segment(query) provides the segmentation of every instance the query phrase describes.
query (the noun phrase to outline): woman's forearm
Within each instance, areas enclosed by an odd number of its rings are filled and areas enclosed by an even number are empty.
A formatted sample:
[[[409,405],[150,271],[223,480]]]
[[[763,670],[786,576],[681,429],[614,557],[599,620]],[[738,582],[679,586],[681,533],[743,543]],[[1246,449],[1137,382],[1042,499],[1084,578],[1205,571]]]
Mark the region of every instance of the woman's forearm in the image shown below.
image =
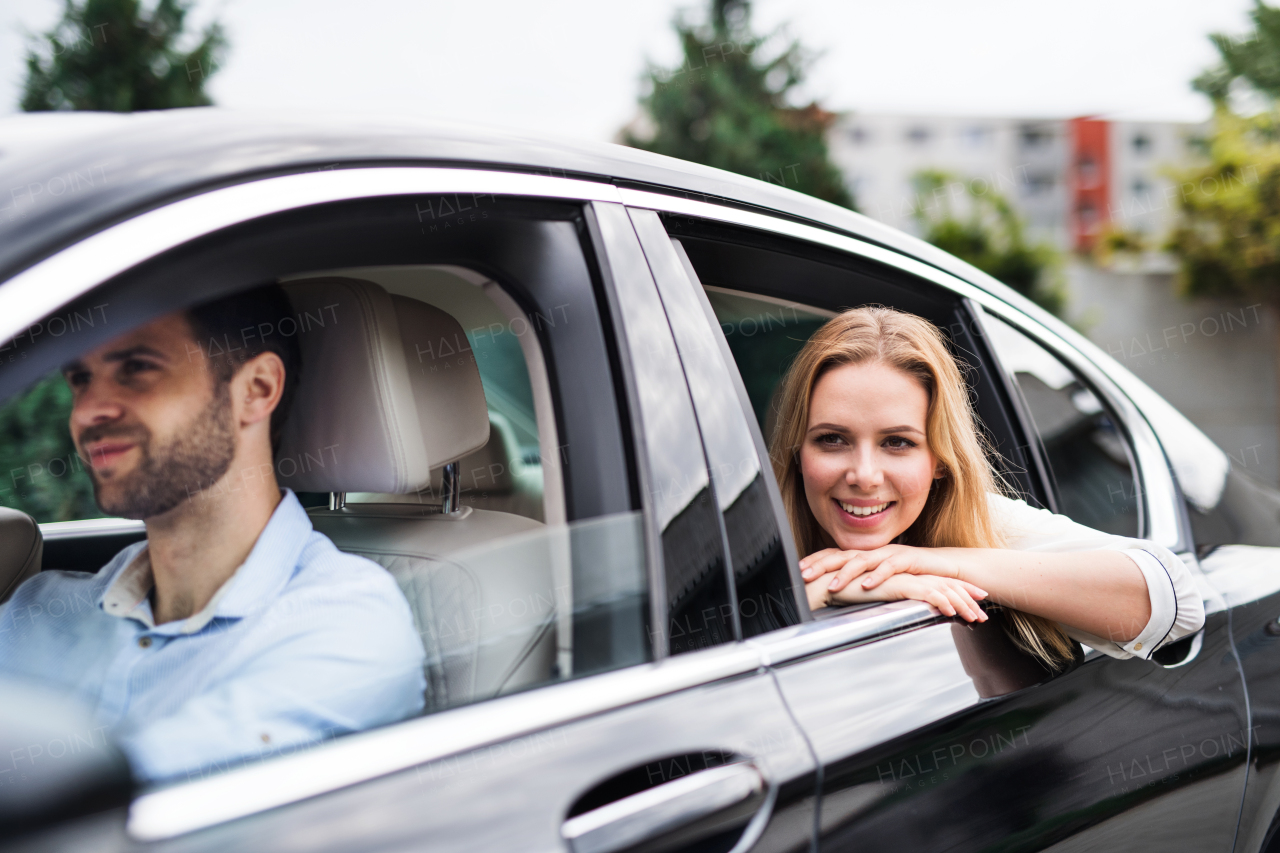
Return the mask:
[[[990,601],[1059,622],[1120,644],[1126,643],[1138,636],[1151,618],[1150,597],[1144,575],[1132,559],[1119,551],[1108,550],[1050,553],[995,549],[941,548],[960,566],[960,578],[987,591]]]

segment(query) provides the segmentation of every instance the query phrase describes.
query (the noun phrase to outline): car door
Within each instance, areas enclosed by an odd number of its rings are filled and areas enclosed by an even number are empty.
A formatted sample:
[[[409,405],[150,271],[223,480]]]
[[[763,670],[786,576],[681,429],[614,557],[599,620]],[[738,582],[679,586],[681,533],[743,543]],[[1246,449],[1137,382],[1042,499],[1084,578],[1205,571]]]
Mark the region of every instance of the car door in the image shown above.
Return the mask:
[[[743,639],[733,563],[688,386],[656,285],[616,189],[608,185],[539,176],[423,168],[370,168],[277,177],[225,188],[150,211],[151,220],[110,226],[0,285],[0,297],[28,299],[46,314],[97,292],[109,278],[120,329],[195,298],[207,281],[251,269],[254,277],[434,261],[485,270],[477,282],[498,287],[546,359],[530,362],[552,393],[542,408],[562,441],[542,457],[563,479],[560,518],[520,544],[526,561],[551,560],[573,585],[571,671],[554,666],[546,683],[218,772],[143,790],[127,809],[48,826],[39,834],[0,839],[6,849],[346,851],[420,849],[469,851],[804,850],[813,842],[817,781],[815,759],[757,646]],[[472,219],[437,239],[424,226],[422,212],[460,195],[487,201],[487,224]],[[73,257],[76,276],[55,297],[40,295]],[[489,560],[483,547],[453,558],[465,567]],[[191,283],[185,297],[160,288],[176,275]],[[793,602],[773,604],[790,625],[801,618]],[[766,544],[772,570],[782,565],[779,540]],[[742,583],[778,595],[749,570]]]
[[[817,621],[756,638],[823,766],[820,849],[976,850],[981,849],[1231,849],[1239,813],[1250,724],[1229,634],[1229,612],[1211,607],[1205,630],[1161,654],[1163,662],[1113,659],[1092,651],[1066,673],[1050,678],[1015,651],[992,622],[975,628],[950,623],[919,603],[902,602],[824,612]],[[801,225],[695,201],[624,190],[632,206],[661,213],[683,263],[684,287],[725,300],[757,297],[764,318],[778,313],[788,336],[787,319],[874,301],[918,312],[943,326],[979,375],[974,379],[979,411],[1002,413],[1011,431],[995,437],[1003,455],[1027,466],[1019,483],[1034,501],[1038,489],[1046,505],[1071,504],[1061,493],[1052,471],[1041,468],[1048,453],[1020,398],[1024,396],[992,350],[979,302],[1013,322],[1024,319],[997,299],[904,257]],[[1094,368],[1071,361],[1069,348],[1031,320],[1039,336],[1035,344],[1089,394],[1076,397],[1095,414],[1105,408],[1126,445],[1108,445],[1131,465],[1126,483],[1114,482],[1120,515],[1165,542],[1177,545],[1175,496],[1166,462],[1137,411]],[[740,354],[759,329],[712,316],[704,329],[727,353]],[[751,376],[736,378],[744,401]],[[983,413],[988,429],[997,420]]]
[[[1280,659],[1277,655],[1280,632],[1280,492],[1250,475],[1251,457],[1242,453],[1238,459],[1223,452],[1190,424],[1165,418],[1168,430],[1181,433],[1173,451],[1176,463],[1186,475],[1186,506],[1200,563],[1208,582],[1230,608],[1232,635],[1248,689],[1253,741],[1237,851],[1274,851],[1280,848],[1280,691]]]

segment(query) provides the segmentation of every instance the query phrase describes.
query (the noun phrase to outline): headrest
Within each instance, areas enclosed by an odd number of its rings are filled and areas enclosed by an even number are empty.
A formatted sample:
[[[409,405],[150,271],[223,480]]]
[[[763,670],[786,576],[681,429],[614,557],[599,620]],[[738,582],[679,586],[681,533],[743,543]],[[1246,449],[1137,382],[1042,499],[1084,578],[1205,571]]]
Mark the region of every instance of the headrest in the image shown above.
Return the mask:
[[[389,294],[376,283],[351,278],[327,277],[282,283],[296,314],[302,360],[301,377],[276,456],[278,482],[297,491],[326,492],[354,491],[403,493],[419,490],[430,482],[432,468],[451,462],[484,445],[488,436],[487,410],[478,369],[462,328],[449,314],[422,302]]]
[[[38,573],[41,568],[43,545],[43,536],[33,517],[19,511],[5,507],[0,507],[0,604],[6,601],[26,579]]]

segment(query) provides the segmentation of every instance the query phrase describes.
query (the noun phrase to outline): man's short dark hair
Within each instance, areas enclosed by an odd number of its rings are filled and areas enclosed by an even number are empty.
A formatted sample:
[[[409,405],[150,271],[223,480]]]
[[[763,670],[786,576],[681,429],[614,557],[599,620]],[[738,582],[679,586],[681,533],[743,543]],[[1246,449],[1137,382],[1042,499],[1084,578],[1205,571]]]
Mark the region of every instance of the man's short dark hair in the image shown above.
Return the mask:
[[[195,339],[211,370],[219,382],[229,382],[244,363],[264,352],[274,352],[284,364],[285,380],[280,402],[272,414],[270,428],[273,452],[277,447],[300,378],[301,354],[297,338],[296,313],[283,289],[277,284],[269,284],[243,291],[188,309],[187,314]]]

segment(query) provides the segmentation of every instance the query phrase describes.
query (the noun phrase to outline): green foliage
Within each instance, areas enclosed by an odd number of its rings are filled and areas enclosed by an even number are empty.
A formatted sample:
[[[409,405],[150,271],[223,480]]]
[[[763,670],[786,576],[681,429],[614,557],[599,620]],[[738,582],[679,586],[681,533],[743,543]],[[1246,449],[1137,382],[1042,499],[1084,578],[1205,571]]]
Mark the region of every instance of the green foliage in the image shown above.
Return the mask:
[[[1238,80],[1246,83],[1259,92],[1273,99],[1280,98],[1280,9],[1267,6],[1261,0],[1257,0],[1251,15],[1255,30],[1249,35],[1238,38],[1219,33],[1209,36],[1222,57],[1219,65],[1206,71],[1193,81],[1193,88],[1206,94],[1217,103],[1225,103],[1233,83]]]
[[[1171,173],[1181,186],[1178,196],[1178,220],[1164,247],[1180,260],[1179,286],[1186,296],[1240,296],[1258,298],[1273,305],[1280,304],[1280,111],[1275,109],[1247,119],[1234,115],[1221,102],[1215,111],[1214,130],[1208,141],[1208,157],[1205,163]]]
[[[216,70],[226,43],[219,23],[206,27],[197,45],[186,51],[179,47],[190,3],[183,0],[159,0],[148,18],[138,0],[65,0],[63,18],[53,29],[29,45],[26,58],[27,76],[20,108],[25,111],[90,110],[122,112],[208,105],[212,102],[203,89],[208,78]]]
[[[1274,306],[1280,305],[1280,106],[1275,102],[1280,96],[1280,10],[1258,1],[1252,12],[1254,32],[1239,38],[1218,34],[1210,36],[1220,54],[1220,64],[1197,77],[1192,86],[1210,96],[1215,106],[1212,132],[1203,146],[1203,161],[1188,168],[1173,170],[1169,175],[1181,185],[1177,200],[1178,219],[1163,247],[1179,259],[1179,288],[1185,296],[1238,297],[1257,298]],[[1271,103],[1268,108],[1248,118],[1234,114],[1227,101],[1234,83],[1243,83]]]
[[[0,407],[0,504],[18,509],[34,517],[40,523],[98,517],[102,516],[94,501],[91,483],[75,450],[68,427],[72,402],[70,390],[61,375],[56,372],[38,383],[25,394]]]
[[[976,193],[970,184],[941,171],[925,170],[915,176],[919,196],[937,201],[937,207],[921,206],[913,213],[923,229],[924,239],[989,274],[1056,315],[1061,315],[1065,305],[1065,288],[1058,275],[1058,256],[1050,246],[1027,243],[1023,223],[1006,198],[992,190]],[[952,191],[962,187],[968,214],[955,211]]]
[[[1149,239],[1141,232],[1108,222],[1102,229],[1094,245],[1093,257],[1102,266],[1109,266],[1120,256],[1139,256],[1149,249]]]
[[[790,106],[788,96],[803,80],[810,57],[794,39],[770,59],[763,58],[765,45],[777,38],[751,33],[749,0],[711,0],[710,25],[698,28],[679,16],[673,24],[684,54],[683,64],[673,71],[650,66],[645,78],[651,90],[640,102],[653,126],[652,135],[625,130],[622,137],[628,145],[776,183],[853,209],[855,203],[837,168],[829,160],[825,135],[835,117],[814,103],[801,107]]]

